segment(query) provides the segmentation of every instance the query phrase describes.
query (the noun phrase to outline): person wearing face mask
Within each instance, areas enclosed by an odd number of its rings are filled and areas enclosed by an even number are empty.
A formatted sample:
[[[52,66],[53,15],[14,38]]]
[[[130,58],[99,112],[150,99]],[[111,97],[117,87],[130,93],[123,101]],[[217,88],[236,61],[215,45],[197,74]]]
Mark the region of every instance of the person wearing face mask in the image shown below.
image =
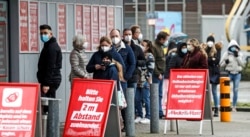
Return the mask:
[[[243,58],[243,54],[240,50],[240,48],[238,44],[235,40],[231,40],[228,46],[228,50],[223,54],[220,64],[220,66],[225,68],[225,70],[229,72],[229,75],[230,79],[233,83],[233,100],[232,107],[233,105],[232,111],[236,112],[236,108],[238,96],[238,91],[239,85],[241,78],[241,72],[243,69],[244,65]]]
[[[165,118],[165,116],[162,109],[162,103],[163,91],[162,93],[163,87],[163,82],[165,70],[166,65],[166,61],[163,49],[163,46],[167,46],[168,42],[167,42],[169,35],[169,34],[163,31],[162,31],[158,33],[155,41],[153,50],[153,54],[155,58],[155,68],[153,74],[153,83],[158,83],[159,85],[158,91],[159,93],[159,118]]]
[[[73,49],[70,54],[70,56],[71,72],[69,76],[71,84],[72,86],[72,82],[73,78],[88,78],[89,76],[88,71],[87,73],[86,68],[88,61],[88,59],[85,53],[85,49],[87,48],[88,44],[86,41],[86,40],[85,36],[79,34],[75,36],[74,35],[73,42]]]
[[[199,41],[197,39],[193,38],[194,39],[188,39],[187,42],[187,48],[188,52],[184,59],[183,60],[181,67],[181,68],[194,69],[206,69],[208,68],[207,55],[205,50],[201,48],[200,47]]]
[[[62,67],[62,54],[61,49],[58,44],[56,39],[53,35],[52,30],[50,26],[46,24],[40,26],[40,36],[41,40],[44,44],[39,58],[38,65],[37,78],[41,88],[41,96],[44,97],[55,98],[56,96],[56,91],[60,85],[61,81],[61,71],[60,71]],[[46,108],[43,108],[43,113],[46,113],[48,110],[47,106]]]
[[[107,53],[111,54],[113,59],[117,61],[118,63],[122,65],[122,68],[125,68],[125,65],[123,60],[120,54],[116,52],[114,47],[112,46],[112,42],[110,38],[106,36],[104,36],[100,38],[100,46],[98,47],[98,51],[95,52],[91,57],[86,67],[87,72],[89,73],[93,73],[93,78],[96,79],[102,79],[101,75],[105,69],[105,66],[102,65],[102,55],[107,52]],[[121,81],[124,81],[123,77],[118,76]],[[123,74],[124,72],[124,70],[119,70],[119,72],[122,71],[121,73]]]
[[[217,93],[217,85],[219,84],[220,70],[219,64],[220,60],[220,53],[219,55],[217,50],[216,50],[214,37],[215,36],[211,35],[207,37],[207,45],[205,49],[208,56],[208,61],[209,77],[212,91],[214,106],[214,117],[218,117],[218,111],[219,103]]]

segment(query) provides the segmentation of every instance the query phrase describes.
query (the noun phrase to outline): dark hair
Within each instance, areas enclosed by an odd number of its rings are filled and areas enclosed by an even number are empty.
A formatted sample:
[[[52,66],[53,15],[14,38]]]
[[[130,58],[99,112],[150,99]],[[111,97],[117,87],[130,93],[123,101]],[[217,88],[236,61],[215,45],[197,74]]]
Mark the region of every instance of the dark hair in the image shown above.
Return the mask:
[[[39,29],[42,30],[46,29],[51,30],[52,30],[50,26],[46,24],[42,24],[44,25],[40,25]]]
[[[132,34],[133,36],[136,32],[136,29],[140,29],[140,26],[136,25],[133,25],[131,28]]]
[[[153,55],[153,45],[151,41],[150,40],[144,39],[143,42],[147,43],[148,48],[149,46],[148,52],[152,53]]]
[[[167,32],[161,31],[157,34],[157,40],[166,39],[167,35],[168,37],[169,35]]]
[[[125,28],[124,30],[123,28],[123,33],[126,31],[131,31],[131,29],[129,28]]]
[[[104,52],[101,57],[102,59],[107,58],[111,60],[112,62],[112,55],[108,52]]]

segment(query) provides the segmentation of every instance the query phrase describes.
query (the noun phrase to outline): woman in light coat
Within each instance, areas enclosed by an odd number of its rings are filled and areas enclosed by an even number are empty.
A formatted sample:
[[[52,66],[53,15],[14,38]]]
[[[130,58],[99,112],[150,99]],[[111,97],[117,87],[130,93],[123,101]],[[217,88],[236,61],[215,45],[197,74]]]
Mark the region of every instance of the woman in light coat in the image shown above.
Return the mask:
[[[71,68],[71,72],[69,78],[70,76],[71,85],[73,81],[73,78],[88,78],[89,76],[88,72],[86,70],[86,66],[88,62],[88,59],[85,53],[85,49],[86,49],[88,45],[87,44],[85,36],[79,34],[75,36],[74,35],[73,42],[73,49],[70,54],[70,60]]]

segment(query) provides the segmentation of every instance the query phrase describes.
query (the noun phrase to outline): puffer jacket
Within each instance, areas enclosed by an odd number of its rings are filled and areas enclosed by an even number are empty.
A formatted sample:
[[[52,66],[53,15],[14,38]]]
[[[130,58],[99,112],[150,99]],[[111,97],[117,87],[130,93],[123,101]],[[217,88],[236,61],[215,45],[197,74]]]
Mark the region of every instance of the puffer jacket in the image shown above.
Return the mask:
[[[71,51],[70,57],[71,71],[69,78],[70,78],[70,82],[73,78],[87,78],[89,76],[87,70],[86,72],[86,68],[88,61],[88,59],[84,51],[85,50],[79,50],[75,48]]]
[[[225,52],[224,53],[221,60],[220,65],[221,67],[225,67],[225,70],[232,74],[237,74],[241,72],[244,66],[243,59],[243,54],[240,50],[240,48],[238,44],[235,40],[231,40],[228,46],[228,50]],[[238,53],[238,57],[234,56],[234,53],[229,50],[231,46],[235,46],[237,47],[239,51]],[[226,60],[228,60],[228,63],[226,63]]]

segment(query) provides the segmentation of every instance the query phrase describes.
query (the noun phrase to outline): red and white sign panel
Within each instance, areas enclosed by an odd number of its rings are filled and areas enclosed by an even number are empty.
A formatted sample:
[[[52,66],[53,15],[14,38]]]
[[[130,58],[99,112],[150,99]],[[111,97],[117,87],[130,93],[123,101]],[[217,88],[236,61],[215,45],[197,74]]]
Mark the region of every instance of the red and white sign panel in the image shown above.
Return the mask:
[[[167,119],[192,119],[201,120],[203,117],[204,103],[206,86],[207,76],[207,70],[205,69],[172,69],[170,73],[170,79],[169,86],[167,103],[166,116]]]
[[[75,28],[76,34],[83,34],[83,6],[81,5],[76,5],[75,10]]]
[[[92,49],[92,43],[91,28],[91,6],[89,6],[85,5],[84,7],[83,5],[83,21],[84,25],[83,26],[84,30],[83,32],[85,36],[86,34],[87,41],[89,45],[86,49],[86,51],[91,51]]]
[[[30,14],[29,23],[29,37],[30,51],[33,51],[38,52],[39,50],[39,46],[38,29],[38,3],[36,2],[30,2],[29,7],[29,16]]]
[[[58,12],[58,39],[59,39],[58,41],[60,46],[62,50],[66,50],[66,8],[65,4],[58,4],[58,10],[57,8]]]
[[[5,76],[7,73],[7,68],[6,70],[7,63],[6,63],[7,61],[7,57],[8,59],[6,51],[7,45],[6,46],[7,42],[7,37],[6,39],[7,33],[7,22],[8,24],[7,17],[7,2],[5,1],[0,1],[0,55],[3,57],[0,57],[0,75]]]
[[[109,34],[112,29],[114,29],[115,25],[114,27],[114,7],[108,7],[107,10],[108,8],[107,14],[107,18],[108,16],[107,21],[107,32],[108,30],[107,34]]]
[[[35,135],[36,115],[37,111],[38,95],[39,84],[24,84],[4,83],[0,83],[0,118],[1,116],[0,123],[0,136],[3,137],[11,137],[9,136],[18,137],[34,137]]]
[[[99,38],[100,40],[99,35],[99,8],[98,6],[94,6],[93,5],[91,14],[92,24],[92,50],[96,50],[99,45]]]
[[[20,40],[20,48],[21,52],[27,52],[29,51],[28,34],[28,2],[26,1],[20,1],[20,6],[19,10],[20,8],[19,15],[19,28],[20,32],[19,36]]]
[[[107,8],[102,6],[98,9],[100,9],[99,12],[100,17],[99,21],[100,29],[100,37],[105,36],[107,36]]]
[[[64,137],[72,137],[76,136],[83,137],[104,137],[105,130],[109,112],[111,100],[114,88],[115,81],[109,80],[90,80],[78,79],[74,79],[73,86],[71,93],[70,101],[64,131]]]

